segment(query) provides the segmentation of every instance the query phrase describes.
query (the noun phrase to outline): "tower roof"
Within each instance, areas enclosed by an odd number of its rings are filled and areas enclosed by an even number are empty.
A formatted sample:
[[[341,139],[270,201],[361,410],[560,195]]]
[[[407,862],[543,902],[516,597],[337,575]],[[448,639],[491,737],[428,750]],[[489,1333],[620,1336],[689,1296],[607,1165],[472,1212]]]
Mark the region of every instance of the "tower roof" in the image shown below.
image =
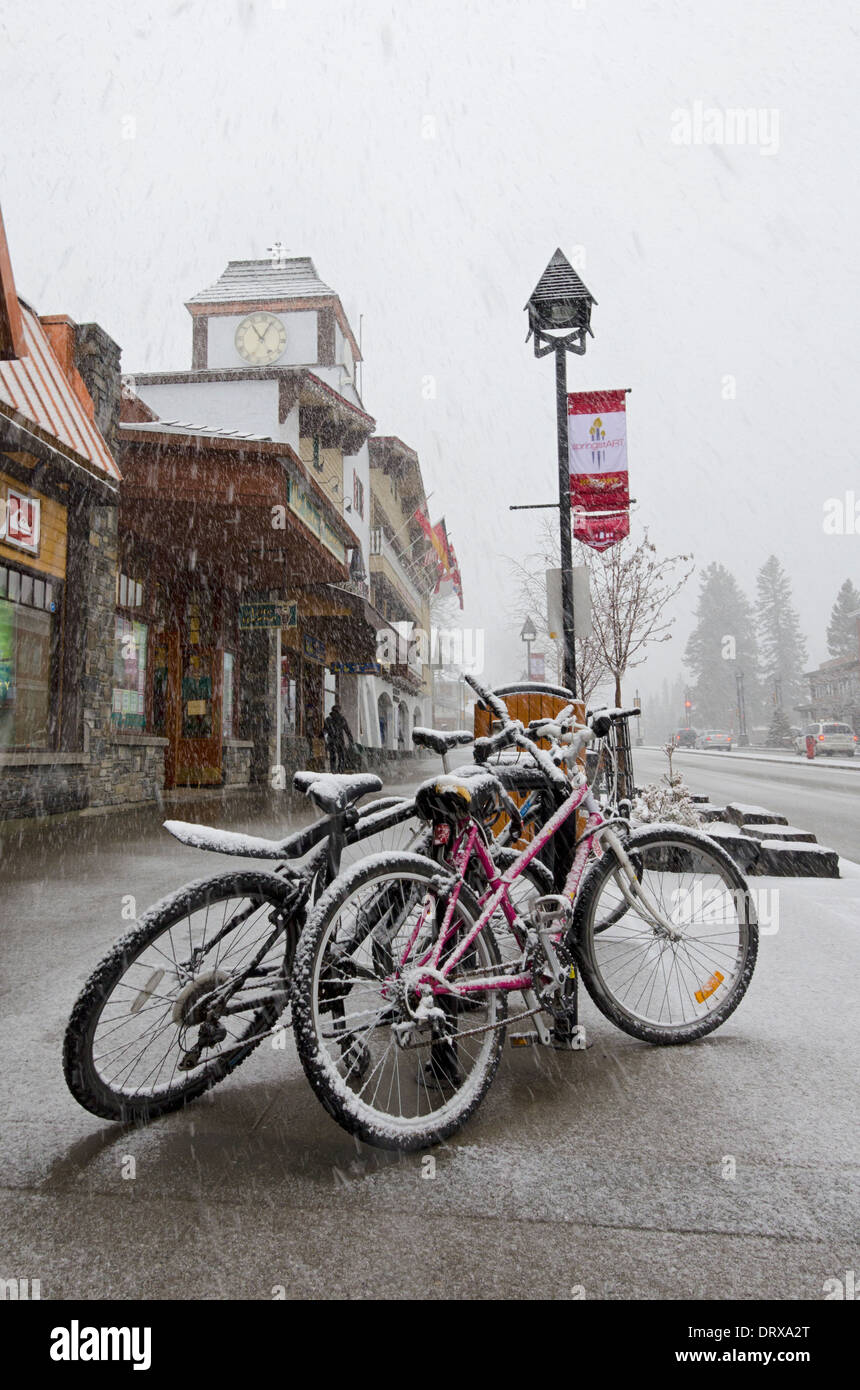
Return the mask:
[[[271,300],[302,299],[312,297],[335,297],[335,292],[320,279],[310,257],[230,261],[215,284],[199,292],[188,301],[188,305]]]

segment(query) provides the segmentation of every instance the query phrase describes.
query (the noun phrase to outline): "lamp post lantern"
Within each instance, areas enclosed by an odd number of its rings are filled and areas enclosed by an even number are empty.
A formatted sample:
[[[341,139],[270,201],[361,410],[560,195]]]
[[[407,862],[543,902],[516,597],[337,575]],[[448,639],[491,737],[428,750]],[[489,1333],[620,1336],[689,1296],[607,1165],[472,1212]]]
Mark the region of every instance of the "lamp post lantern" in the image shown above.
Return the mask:
[[[527,649],[527,677],[530,682],[532,678],[531,657],[531,644],[537,638],[537,633],[533,623],[529,616],[525,622],[521,631],[521,640],[526,643]]]
[[[561,597],[563,633],[564,682],[576,696],[576,668],[573,599],[570,473],[568,437],[566,354],[585,355],[587,335],[593,335],[590,325],[591,306],[596,302],[561,250],[556,249],[524,309],[528,312],[529,331],[527,339],[533,335],[535,357],[542,357],[554,351],[556,360],[556,402],[561,559]]]

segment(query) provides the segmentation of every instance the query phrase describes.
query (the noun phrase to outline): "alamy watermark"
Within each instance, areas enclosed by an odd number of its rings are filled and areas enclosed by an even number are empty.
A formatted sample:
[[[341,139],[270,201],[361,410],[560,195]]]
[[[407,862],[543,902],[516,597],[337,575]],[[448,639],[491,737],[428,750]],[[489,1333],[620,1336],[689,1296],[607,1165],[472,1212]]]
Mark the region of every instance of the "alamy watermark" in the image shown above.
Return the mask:
[[[699,99],[687,107],[677,108],[671,113],[671,142],[679,146],[708,145],[758,147],[760,155],[774,155],[779,151],[779,108],[752,108],[707,106]]]
[[[432,666],[457,669],[478,676],[484,671],[485,649],[485,631],[481,628],[441,627],[433,626],[429,632],[410,623],[402,622],[378,630],[376,636],[376,661],[382,665]]]

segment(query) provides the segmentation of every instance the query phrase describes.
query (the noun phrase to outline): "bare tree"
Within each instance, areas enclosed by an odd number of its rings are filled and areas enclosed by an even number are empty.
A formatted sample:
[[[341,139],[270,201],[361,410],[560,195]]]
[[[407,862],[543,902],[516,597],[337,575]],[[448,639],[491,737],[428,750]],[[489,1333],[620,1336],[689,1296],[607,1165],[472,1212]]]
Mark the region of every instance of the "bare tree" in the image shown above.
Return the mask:
[[[660,559],[646,531],[638,543],[628,536],[603,553],[596,553],[578,542],[579,562],[588,564],[591,584],[593,636],[608,671],[614,679],[616,707],[622,705],[621,682],[626,672],[643,661],[647,646],[671,639],[671,630],[675,620],[668,612],[670,603],[687,581],[693,570],[692,556],[682,554]]]
[[[646,532],[637,544],[629,536],[601,554],[579,542],[575,543],[574,562],[588,566],[592,601],[592,635],[575,639],[578,692],[587,704],[597,686],[610,676],[614,683],[616,705],[621,705],[621,682],[626,671],[644,661],[645,647],[670,639],[675,618],[668,615],[668,604],[686,582],[693,570],[692,556],[680,555],[660,559]],[[547,626],[546,569],[560,566],[560,541],[552,524],[544,521],[541,538],[542,550],[520,561],[509,559],[514,585],[514,613],[520,621],[529,616],[552,654],[559,682],[563,670],[562,643],[551,640]]]

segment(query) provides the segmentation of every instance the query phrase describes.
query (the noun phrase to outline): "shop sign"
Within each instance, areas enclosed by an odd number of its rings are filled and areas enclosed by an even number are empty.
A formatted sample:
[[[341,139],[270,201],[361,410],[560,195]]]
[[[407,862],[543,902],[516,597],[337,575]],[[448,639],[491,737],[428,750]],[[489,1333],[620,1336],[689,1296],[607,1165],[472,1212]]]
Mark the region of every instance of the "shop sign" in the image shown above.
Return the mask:
[[[239,625],[241,630],[282,629],[297,627],[297,601],[284,603],[274,602],[249,603],[239,605]]]
[[[320,664],[325,664],[326,658],[326,646],[325,642],[305,632],[302,641],[302,649],[305,657]]]
[[[40,502],[38,498],[30,497],[9,487],[6,498],[0,498],[0,538],[8,544],[34,554],[38,554],[40,533]]]
[[[381,674],[381,664],[375,661],[355,662],[336,661],[331,663],[329,667],[330,672],[334,674],[375,675]]]

